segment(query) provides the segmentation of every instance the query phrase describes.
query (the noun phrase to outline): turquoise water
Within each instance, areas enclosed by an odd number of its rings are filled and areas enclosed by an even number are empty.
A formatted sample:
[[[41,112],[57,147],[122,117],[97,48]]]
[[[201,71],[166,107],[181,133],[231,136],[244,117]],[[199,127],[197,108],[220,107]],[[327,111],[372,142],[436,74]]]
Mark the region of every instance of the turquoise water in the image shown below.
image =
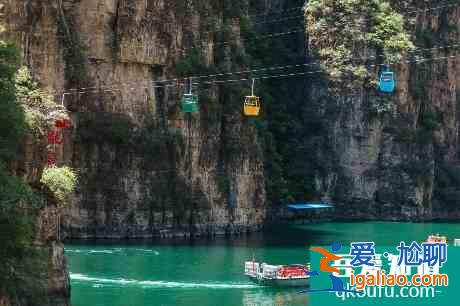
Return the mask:
[[[346,244],[352,241],[375,241],[377,245],[397,245],[401,240],[410,241],[414,240],[423,241],[430,233],[440,233],[451,238],[460,238],[460,224],[436,224],[428,223],[422,224],[371,222],[361,223],[328,223],[294,226],[278,225],[263,233],[255,234],[248,237],[231,240],[222,239],[212,240],[202,240],[194,242],[162,241],[146,244],[71,244],[66,246],[66,250],[71,278],[72,306],[131,306],[162,305],[199,306],[276,305],[308,305],[308,296],[298,294],[296,289],[278,289],[262,287],[247,280],[243,274],[244,261],[253,257],[273,264],[304,263],[308,261],[308,245],[330,245],[334,240]]]

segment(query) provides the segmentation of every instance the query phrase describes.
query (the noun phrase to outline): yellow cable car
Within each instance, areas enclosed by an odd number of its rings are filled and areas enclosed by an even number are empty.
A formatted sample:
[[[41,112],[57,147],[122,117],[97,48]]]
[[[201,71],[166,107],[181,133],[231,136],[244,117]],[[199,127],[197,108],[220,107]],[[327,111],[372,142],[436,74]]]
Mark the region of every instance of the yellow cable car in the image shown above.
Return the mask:
[[[254,95],[254,84],[255,80],[253,78],[252,83],[252,91],[251,96],[246,96],[244,102],[244,115],[250,117],[255,117],[259,116],[261,105],[260,101],[260,97]]]
[[[244,112],[245,116],[249,116],[254,117],[259,116],[260,110],[260,97],[254,96],[247,96],[245,97],[244,108]]]

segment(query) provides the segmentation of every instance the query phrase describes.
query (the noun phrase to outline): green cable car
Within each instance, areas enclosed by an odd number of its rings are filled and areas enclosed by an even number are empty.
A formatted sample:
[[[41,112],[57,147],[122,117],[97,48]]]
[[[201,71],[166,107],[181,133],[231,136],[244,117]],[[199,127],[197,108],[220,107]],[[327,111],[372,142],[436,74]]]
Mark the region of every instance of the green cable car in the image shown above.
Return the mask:
[[[181,108],[182,112],[187,113],[197,113],[199,110],[198,100],[198,96],[192,94],[192,80],[190,77],[190,82],[189,93],[183,95],[181,102]]]

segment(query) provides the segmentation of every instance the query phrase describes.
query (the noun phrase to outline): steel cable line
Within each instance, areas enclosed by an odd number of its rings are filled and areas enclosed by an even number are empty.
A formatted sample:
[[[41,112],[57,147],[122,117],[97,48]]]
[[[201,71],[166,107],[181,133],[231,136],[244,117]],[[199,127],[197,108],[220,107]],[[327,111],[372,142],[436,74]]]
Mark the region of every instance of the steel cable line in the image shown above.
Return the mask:
[[[254,73],[260,72],[262,71],[279,70],[298,67],[304,67],[313,66],[318,65],[316,66],[323,64],[319,61],[309,63],[295,64],[279,66],[273,66],[233,72],[226,72],[207,75],[196,75],[188,77],[171,79],[167,80],[152,81],[152,83],[160,83],[169,82],[184,81],[190,78],[198,79],[205,78],[211,78],[229,75],[239,74]],[[414,53],[418,51],[422,51],[442,49],[446,48],[455,47],[460,47],[460,42],[455,44],[450,44],[442,46],[438,46],[430,48],[416,48],[405,52],[407,53]],[[350,60],[363,60],[376,59],[376,56],[370,56],[368,57],[355,57]]]
[[[404,13],[408,14],[424,12],[438,10],[444,8],[451,7],[460,6],[460,4],[456,3],[451,3],[440,6],[423,9],[421,8],[405,12],[404,11],[398,12],[400,13]],[[274,23],[304,17],[306,16],[302,14],[303,15],[288,16],[288,17],[272,20],[257,22],[252,22],[253,25],[269,23]],[[290,10],[296,10],[304,8],[304,6],[301,6],[293,8]],[[203,33],[210,33],[219,32],[221,31],[207,31]],[[249,15],[247,16],[244,17],[251,17],[251,15]],[[365,20],[369,18],[365,18],[364,20]],[[284,14],[282,13],[277,13],[280,14]],[[258,16],[256,15],[252,15],[253,16]]]
[[[258,80],[275,79],[295,77],[302,76],[318,74],[322,74],[326,73],[322,70],[315,70],[317,71],[312,71],[289,73],[273,75],[264,75],[256,77],[251,77],[235,79],[219,80],[196,82],[191,83],[193,86],[208,85],[214,85],[230,83],[243,82],[248,82],[252,80]],[[410,64],[418,64],[454,58],[457,58],[460,54],[450,56],[438,57],[428,59],[405,61],[405,63]],[[174,84],[169,84],[160,86],[156,86],[156,88],[175,87],[186,87],[187,84],[183,83],[176,83]],[[385,64],[374,64],[369,66],[371,67],[385,66]],[[138,89],[147,89],[152,88],[149,86],[145,86],[141,87],[136,88]],[[338,97],[346,97],[350,95],[339,95]],[[349,96],[355,96],[354,94]]]
[[[252,17],[265,16],[271,15],[274,14],[274,15],[285,14],[289,12],[295,11],[303,8],[305,6],[296,6],[298,7],[294,7],[284,10],[280,11],[276,13],[272,13],[252,14],[247,15],[252,18]]]
[[[265,76],[245,78],[228,80],[216,81],[209,81],[198,83],[193,83],[193,85],[205,84],[226,83],[254,80],[260,80],[276,78],[282,78],[295,76],[306,75],[312,74],[325,73],[322,69],[317,71],[309,71],[305,72],[293,73],[277,75],[265,75]],[[415,64],[434,61],[458,57],[460,54],[456,54],[456,55],[440,57],[435,58],[418,60],[412,61],[405,61],[405,63],[410,64]],[[387,66],[384,64],[373,64],[368,66],[370,67]]]
[[[262,72],[281,70],[304,67],[315,66],[319,66],[322,64],[319,60],[311,63],[295,64],[279,66],[264,67],[239,71],[227,72],[204,75],[187,76],[187,77],[162,80],[146,80],[145,83],[153,85],[149,86],[144,86],[140,88],[151,88],[174,87],[178,84],[172,84],[156,85],[163,83],[179,83],[187,81],[191,78],[196,79],[202,79],[220,77],[242,74],[250,74]],[[61,93],[54,92],[56,94],[50,93],[54,96],[77,94],[83,94],[89,92],[97,92],[102,91],[109,92],[120,91],[122,86],[131,87],[132,90],[139,88],[138,86],[129,86],[140,83],[138,81],[134,81],[130,82],[113,84],[118,86],[116,87],[111,85],[87,87],[68,89],[68,91]],[[438,46],[431,48],[417,48],[407,52],[408,53],[414,53],[419,51],[423,51],[443,49],[454,47],[460,47],[460,43],[455,43],[442,46]],[[356,57],[350,60],[367,60],[376,59],[375,55],[368,57]],[[368,67],[372,67],[372,65],[368,65]]]
[[[432,50],[437,49],[446,48],[450,46],[456,46],[454,45],[448,45],[444,46],[440,46],[431,48],[417,48],[410,50],[406,51],[406,53],[414,53],[418,51],[425,50]],[[112,85],[106,85],[102,86],[94,86],[78,88],[79,89],[73,88],[67,90],[72,91],[82,90],[84,91],[88,89],[93,89],[98,90]],[[152,80],[152,82],[157,83],[163,83],[165,82],[181,80],[180,78],[175,78],[177,79],[161,80]],[[137,81],[132,81],[134,82],[116,83],[120,86],[124,84],[137,83],[139,82]],[[320,63],[311,63],[309,64],[298,64],[298,65],[309,66],[313,65],[317,65]],[[375,56],[371,56],[366,59],[370,59],[375,58]],[[198,78],[202,78],[205,76],[192,76]],[[278,35],[280,34],[271,34],[267,36],[273,36]],[[293,31],[296,32],[303,32],[301,31]],[[385,55],[379,55],[381,57]],[[234,72],[235,74],[239,72]],[[232,73],[228,73],[226,74],[230,74]],[[216,75],[220,75],[222,74],[218,74]],[[213,76],[215,75],[211,75],[209,76]],[[53,93],[57,93],[56,91]],[[282,34],[284,33],[279,33]],[[110,88],[109,91],[111,90]],[[68,94],[70,93],[65,93]]]
[[[64,92],[60,95],[65,95],[74,94],[77,90],[81,94],[87,92],[88,89],[93,89],[96,91],[98,91],[104,87],[98,86],[93,86],[89,87],[84,87],[76,89],[77,88],[67,89],[73,92]],[[259,38],[278,37],[283,35],[287,35],[300,32],[303,32],[303,29],[298,31],[290,31],[282,33],[274,33],[272,34],[259,36]],[[460,6],[458,2],[457,4],[450,4],[422,10],[425,12],[432,10],[444,8],[445,7]],[[160,80],[156,81],[152,80],[151,82],[160,83],[171,81],[176,81],[181,79],[172,79],[170,80]],[[291,65],[295,67],[300,65],[304,66],[308,66],[319,65],[319,63],[308,63],[310,64],[305,64]],[[133,83],[139,83],[134,81],[132,82],[118,83],[119,86],[123,85],[127,85]],[[418,48],[410,50],[406,53],[416,52]],[[104,91],[113,91],[113,85],[112,88],[105,89]],[[49,93],[52,95],[58,95],[57,91]],[[444,47],[437,47],[433,48],[427,48],[424,50],[439,48],[446,48]],[[226,73],[229,74],[237,74],[240,72],[235,72],[233,73]],[[203,76],[195,76],[198,78],[203,78]],[[415,10],[411,12],[416,12],[421,10]],[[221,75],[222,74],[218,74],[214,76]],[[287,68],[286,65],[283,69]],[[376,57],[370,57],[371,59]],[[227,42],[221,42],[224,43],[229,43]],[[157,85],[153,88],[158,87]]]
[[[297,73],[292,73],[276,75],[266,75],[258,77],[252,78],[246,78],[230,80],[220,80],[208,82],[201,82],[205,84],[226,83],[242,81],[248,81],[251,79],[259,79],[259,80],[275,78],[281,78],[297,76],[324,72],[320,70],[321,71],[316,71]],[[420,60],[412,61],[406,61],[406,63],[421,63],[425,62],[451,58],[459,56],[457,55],[453,56],[439,57],[436,58]],[[302,65],[290,65],[286,66],[266,68],[258,69],[261,71],[276,69],[284,69],[287,67],[304,66]],[[173,171],[177,173],[178,169],[172,169],[168,170],[156,170],[158,171],[152,170],[156,173],[161,172],[166,172]],[[442,48],[447,48],[447,46],[441,46],[443,47],[429,48],[425,48],[425,50],[430,50]],[[163,86],[153,86],[156,87],[164,87],[169,85],[165,85]],[[200,83],[192,83],[195,85],[200,85]],[[383,66],[381,65],[372,65],[370,66]],[[418,50],[411,50],[412,53]],[[231,74],[235,74],[239,72],[235,72]],[[163,136],[166,137],[171,137],[169,136]],[[244,73],[249,73],[247,71]],[[174,84],[170,86],[175,86]],[[222,173],[227,173],[226,171]],[[251,72],[255,71],[248,71]]]
[[[234,43],[238,43],[246,41],[255,40],[266,39],[278,37],[283,37],[297,33],[304,33],[306,29],[300,28],[295,28],[284,32],[280,32],[260,35],[257,35],[253,37],[249,38],[245,38],[237,37],[234,39],[226,41],[220,42],[215,42],[210,45],[215,46],[230,45]],[[184,51],[191,50],[199,48],[202,48],[202,46],[196,45],[195,46],[179,49],[179,51]],[[204,39],[200,40],[194,41],[194,43],[207,42],[209,42],[209,40]]]
[[[206,75],[195,75],[179,78],[160,80],[155,80],[145,81],[154,84],[176,82],[184,82],[191,78],[198,79],[219,77],[239,74],[256,73],[265,71],[282,70],[294,68],[313,66],[319,66],[323,63],[317,60],[316,62],[299,64],[294,64],[279,66],[264,67],[253,69],[238,71],[217,73]],[[101,86],[97,86],[77,88],[68,89],[68,92],[60,93],[66,95],[78,93],[82,94],[89,92],[108,91],[106,92],[118,91],[111,85],[105,85]],[[443,49],[448,49],[454,47],[460,47],[460,43],[454,43],[456,44],[451,44],[429,48],[417,48],[407,51],[408,54],[424,51]],[[359,60],[370,60],[375,59],[378,57],[382,57],[385,55],[377,55],[379,56],[359,57],[350,58],[352,61]],[[140,81],[131,81],[133,82],[118,83],[113,85],[124,86],[130,86],[130,84],[138,84]],[[172,87],[177,86],[173,84],[167,85],[156,85],[150,86],[151,88]],[[59,95],[56,91],[54,95]]]
[[[297,15],[295,16],[294,16],[282,18],[276,20],[268,21],[256,22],[250,23],[253,25],[265,24],[274,23],[290,20],[296,20],[294,19],[304,18],[304,15]]]
[[[244,78],[238,79],[207,82],[194,83],[193,85],[224,83],[236,82],[247,81],[254,79],[261,80],[267,79],[282,78],[298,76],[304,76],[310,74],[321,73],[324,71],[309,71],[311,72],[293,73],[278,75],[268,75],[252,78]],[[421,63],[453,58],[460,56],[460,54],[456,54],[456,55],[440,57],[429,59],[420,60],[412,61],[406,61],[406,63],[413,63],[417,64]],[[180,168],[172,168],[174,169],[158,170],[152,170],[153,173],[180,172]],[[202,169],[204,173],[212,173],[223,174],[228,175],[232,171],[219,170],[215,170],[209,171]],[[28,162],[22,163],[18,162],[18,164],[23,165],[31,165],[44,166],[44,163],[34,162]],[[333,97],[350,97],[354,96],[363,95],[361,94],[334,95]],[[150,137],[154,139],[167,138],[175,137],[174,135],[165,135],[161,136]],[[101,169],[94,167],[79,167],[75,169]],[[189,137],[191,136],[185,138],[203,140],[202,137],[197,136]],[[301,148],[306,145],[302,145],[295,146]],[[258,176],[253,174],[252,174],[248,176]],[[244,176],[244,174],[241,174],[237,176]],[[379,65],[373,65],[376,66],[381,66]]]
[[[322,71],[309,71],[311,72],[293,73],[277,75],[268,75],[252,78],[244,78],[238,79],[207,82],[194,83],[194,85],[208,84],[223,83],[237,82],[253,80],[255,79],[259,80],[279,78],[284,78],[298,76],[304,76],[309,74],[322,73]],[[428,62],[440,60],[454,58],[460,56],[460,53],[455,55],[447,56],[421,60],[411,61],[406,61],[406,63],[414,63],[416,64]],[[178,172],[177,168],[173,169],[167,170],[152,170],[153,173],[169,172],[173,171]],[[174,137],[174,135],[163,135],[159,136],[151,137],[152,139],[169,138]],[[361,96],[364,94],[360,93],[361,94],[348,95],[335,95],[332,97],[344,97]],[[34,165],[38,165],[43,166],[43,163],[32,162],[28,162],[25,164]],[[185,138],[203,140],[203,138],[198,136],[191,137],[187,137]],[[89,167],[81,167],[77,169],[89,169]],[[299,145],[299,147],[303,147],[305,145]],[[221,172],[227,174],[229,172]],[[379,66],[378,64],[374,66]]]
[[[301,30],[295,31],[296,30],[283,32],[275,33],[267,33],[267,35],[260,35],[255,37],[255,39],[260,38],[281,37],[279,36],[289,35],[300,32],[304,32],[304,29],[299,29]],[[420,12],[425,12],[430,11],[437,10],[448,7],[456,7],[460,6],[460,3],[453,3],[449,4],[425,9],[421,9],[410,11],[407,13]],[[218,42],[213,43],[212,45],[223,45],[233,43],[231,42],[241,41],[240,37],[237,39],[228,41]],[[179,49],[177,50],[182,51],[199,48],[202,46],[194,46],[192,47],[191,47]],[[208,42],[210,40],[204,39],[200,39],[195,41],[195,43],[199,42],[204,41]],[[74,66],[78,66],[78,64],[74,64]]]
[[[259,80],[290,77],[304,75],[318,74],[325,73],[323,70],[317,70],[315,71],[311,71],[291,73],[282,74],[274,75],[264,75],[260,76],[236,79],[218,80],[194,82],[191,84],[195,86],[203,84],[221,84],[238,82],[242,81]],[[457,55],[438,57],[428,59],[414,60],[403,61],[408,64],[416,64],[435,61],[453,58],[460,56],[460,54],[455,54]],[[367,67],[375,67],[384,66],[387,64],[372,64]],[[169,86],[177,86],[177,84],[172,84]],[[181,85],[185,85],[185,83],[178,83]],[[160,87],[166,87],[164,86],[157,86]]]
[[[265,21],[259,22],[250,22],[251,25],[256,26],[256,25],[277,23],[289,20],[294,20],[305,17],[302,15],[298,15],[296,16],[288,17],[272,20]],[[213,33],[220,33],[225,31],[223,30],[214,30],[210,31],[200,32],[198,33],[200,37],[203,36]],[[197,33],[188,33],[191,34],[192,36]],[[204,40],[206,39],[202,39],[200,40]]]
[[[425,12],[437,10],[444,8],[451,7],[456,7],[460,6],[460,3],[452,3],[445,5],[431,8],[423,9],[419,9],[411,11],[405,12],[409,14],[416,12]],[[300,31],[290,31],[282,33],[272,33],[271,35],[267,35],[265,36],[270,37],[279,36],[293,34],[295,33],[304,31],[304,29]],[[227,41],[215,43],[212,45],[222,45],[229,44],[236,41],[238,42],[244,40],[238,39],[234,41]],[[193,49],[199,48],[202,46],[194,46],[192,47],[179,49],[183,51]],[[194,42],[194,43],[198,43],[202,41],[209,41],[205,39],[201,39]],[[362,19],[358,22],[367,20],[370,18],[365,18],[363,19]],[[303,16],[302,15],[300,15],[295,18],[299,18]],[[259,37],[263,38],[265,35],[261,35]],[[257,39],[258,36],[254,37]]]
[[[451,7],[460,6],[458,2],[445,5],[431,8],[423,9],[419,9],[411,11],[405,12],[409,14],[417,12],[424,12],[438,10],[444,8]],[[254,36],[255,39],[267,37],[273,37],[293,34],[295,33],[304,31],[304,28],[300,31],[290,31],[278,33],[271,33],[267,35]],[[261,23],[252,23],[255,25],[262,23],[272,23],[303,17],[303,15],[298,15],[300,16],[290,17],[286,18],[277,20],[260,22]],[[236,42],[243,41],[239,38],[234,40],[214,43],[213,45],[224,45],[229,44],[236,41]],[[183,51],[193,49],[199,48],[202,46],[195,46],[179,49]],[[198,43],[204,41],[208,42],[208,39],[202,39],[193,42]],[[365,18],[360,20],[367,20],[370,18]],[[213,31],[210,31],[206,33],[213,33]],[[220,32],[219,30],[214,32]]]
[[[242,18],[253,19],[253,17],[263,16],[276,15],[289,14],[293,11],[302,8],[302,6],[298,6],[300,7],[295,7],[277,12],[278,13],[273,13],[265,14],[267,13],[257,14],[253,14],[243,15],[243,17],[237,17],[240,19]],[[216,20],[213,20],[213,21],[201,23],[198,25],[204,27],[212,25],[216,25]],[[164,20],[157,20],[159,23],[160,21],[162,25],[172,25],[176,26],[178,22],[164,22]],[[256,22],[261,24],[264,23],[273,23],[271,22],[273,21],[269,20],[268,21]],[[208,31],[202,33],[204,33],[221,32],[218,30],[216,31]],[[235,19],[235,17],[227,16],[225,16],[226,18],[231,19]],[[298,15],[298,19],[299,18],[304,15]],[[278,22],[282,20],[278,20],[274,22]],[[224,17],[223,15],[222,18]],[[278,18],[280,17],[275,17]]]
[[[271,38],[280,37],[297,33],[304,32],[304,29],[300,29],[296,30],[289,31],[276,33],[272,33],[265,35],[259,35],[252,38],[245,39],[237,38],[236,40],[232,41],[217,42],[212,44],[212,46],[229,44],[233,42],[237,42],[249,40],[254,39],[258,39]],[[460,2],[456,4],[451,4],[423,10],[424,11],[428,11],[442,8],[447,7],[456,6],[460,6]],[[83,87],[79,89],[83,90],[88,89],[92,89],[101,88],[96,86],[90,87]],[[194,49],[199,48],[199,46],[194,46],[194,47],[179,49],[183,50]],[[416,51],[420,48],[416,48],[412,50],[409,50],[405,53],[411,53]],[[85,64],[74,64],[74,66],[82,66]],[[67,90],[74,91],[78,89],[73,88]],[[199,40],[196,42],[205,41],[209,42],[207,40]],[[153,81],[156,82],[163,82],[163,80]],[[315,63],[311,64],[305,64],[308,65],[314,65]],[[435,49],[433,48],[425,48],[428,49]],[[127,85],[129,83],[122,83]],[[201,76],[196,76],[199,78]],[[412,11],[414,12],[418,10]],[[173,79],[171,80],[177,80]]]
[[[299,72],[293,73],[289,73],[274,75],[264,75],[256,77],[251,77],[236,79],[218,80],[195,82],[193,82],[192,85],[197,86],[203,84],[211,85],[214,84],[220,84],[240,82],[245,81],[249,81],[253,79],[258,80],[270,79],[275,78],[284,78],[289,77],[309,75],[318,74],[322,74],[326,73],[322,70],[314,70],[316,71]],[[186,83],[177,82],[173,84],[158,85],[154,86],[145,86],[133,87],[129,90],[142,89],[158,88],[175,87],[185,87]],[[423,63],[428,62],[458,57],[460,55],[454,55],[450,56],[438,57],[427,59],[423,59],[410,61],[406,61],[403,63],[414,64]],[[54,95],[54,97],[62,97],[66,95],[70,95],[81,94],[92,92],[99,92],[95,90],[79,92],[78,91],[70,92],[65,93],[61,95]],[[122,91],[121,89],[106,89],[105,92],[111,92]],[[385,64],[372,64],[367,67],[374,67],[385,66]],[[33,96],[19,96],[19,98],[35,97]]]

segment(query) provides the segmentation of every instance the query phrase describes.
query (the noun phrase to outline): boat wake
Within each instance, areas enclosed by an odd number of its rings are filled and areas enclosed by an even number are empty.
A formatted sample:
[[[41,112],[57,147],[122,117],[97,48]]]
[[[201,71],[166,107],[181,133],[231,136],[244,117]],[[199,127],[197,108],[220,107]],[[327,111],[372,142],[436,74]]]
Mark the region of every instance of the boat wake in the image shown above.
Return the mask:
[[[120,248],[108,249],[97,249],[93,250],[81,249],[67,249],[66,247],[65,252],[68,253],[74,253],[87,255],[96,254],[119,254],[123,253],[127,251],[129,252],[136,251],[134,252],[150,253],[157,256],[161,254],[157,251],[152,249],[130,249],[124,250]]]
[[[261,287],[255,284],[245,283],[201,283],[183,282],[143,280],[126,279],[120,278],[119,279],[91,277],[83,274],[70,273],[70,277],[73,282],[92,283],[94,287],[103,287],[104,285],[121,286],[130,286],[146,288],[201,288],[224,289],[243,289],[257,288]]]
[[[153,253],[155,255],[160,255],[160,253],[158,251],[150,249],[134,249],[137,251],[147,253]]]
[[[71,249],[65,249],[66,254],[67,253],[71,253],[88,254],[112,254],[117,253],[121,251],[121,249],[112,249],[94,250],[89,250]]]

